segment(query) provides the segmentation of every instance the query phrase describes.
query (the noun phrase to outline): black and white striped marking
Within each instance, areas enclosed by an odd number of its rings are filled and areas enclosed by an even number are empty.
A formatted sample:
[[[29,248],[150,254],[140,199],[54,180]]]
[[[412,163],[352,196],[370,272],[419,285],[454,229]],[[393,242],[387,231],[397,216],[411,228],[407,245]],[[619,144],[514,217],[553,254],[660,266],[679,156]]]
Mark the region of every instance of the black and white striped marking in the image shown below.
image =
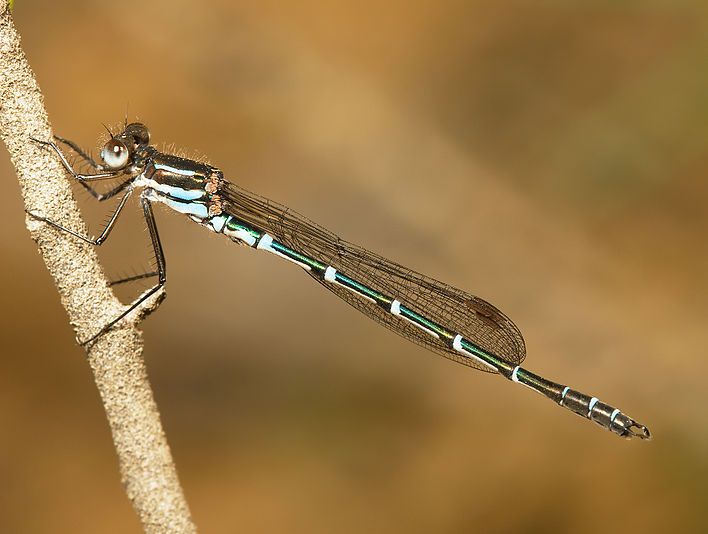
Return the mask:
[[[272,246],[273,238],[269,233],[264,233],[260,238],[256,247],[256,249],[265,251],[274,254],[287,260],[309,271],[311,268],[310,266],[304,263],[298,261],[276,250]]]
[[[336,279],[337,271],[334,267],[328,266],[325,270],[323,278],[325,281],[333,283],[340,286],[373,303],[376,304],[376,300],[369,296],[358,291],[354,288],[341,283]]]
[[[390,311],[392,314],[400,317],[432,336],[439,339],[439,335],[425,326],[401,314],[401,302],[397,300],[393,300],[391,304]]]
[[[458,333],[453,340],[452,346],[454,350],[472,359],[486,367],[493,372],[498,372],[497,368],[492,365],[474,354],[468,351],[462,346],[462,342],[463,336]]]

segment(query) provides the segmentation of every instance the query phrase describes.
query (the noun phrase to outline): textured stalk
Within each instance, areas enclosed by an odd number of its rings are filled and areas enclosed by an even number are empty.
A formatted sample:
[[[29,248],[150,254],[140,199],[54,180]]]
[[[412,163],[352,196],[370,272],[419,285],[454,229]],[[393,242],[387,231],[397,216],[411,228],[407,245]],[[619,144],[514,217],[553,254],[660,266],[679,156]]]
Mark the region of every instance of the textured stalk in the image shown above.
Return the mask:
[[[191,532],[195,531],[163,430],[142,357],[142,337],[136,325],[141,317],[156,307],[163,294],[158,294],[138,313],[134,313],[109,333],[101,337],[87,349],[88,360],[107,415],[126,492],[146,532]],[[7,4],[3,1],[0,7],[0,134],[7,147],[18,177],[26,209],[39,213],[80,232],[86,231],[71,191],[70,185],[55,155],[31,142],[30,136],[40,139],[51,139],[52,134],[39,88],[23,53]],[[124,308],[112,292],[92,247],[29,217],[27,226],[56,285],[63,305],[79,339],[87,339]]]

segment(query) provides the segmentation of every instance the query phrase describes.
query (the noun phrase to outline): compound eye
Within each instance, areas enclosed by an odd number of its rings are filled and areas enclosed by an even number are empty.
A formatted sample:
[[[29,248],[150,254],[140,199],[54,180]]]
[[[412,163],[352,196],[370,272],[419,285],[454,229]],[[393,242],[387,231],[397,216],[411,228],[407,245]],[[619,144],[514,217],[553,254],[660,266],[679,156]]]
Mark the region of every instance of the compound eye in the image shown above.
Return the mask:
[[[101,157],[108,167],[113,170],[117,170],[125,167],[128,162],[129,156],[129,152],[126,146],[122,142],[115,139],[112,139],[106,143],[101,152]]]
[[[126,128],[125,133],[133,137],[135,144],[140,145],[145,145],[149,144],[150,140],[150,134],[148,128],[144,125],[140,123],[130,123]]]

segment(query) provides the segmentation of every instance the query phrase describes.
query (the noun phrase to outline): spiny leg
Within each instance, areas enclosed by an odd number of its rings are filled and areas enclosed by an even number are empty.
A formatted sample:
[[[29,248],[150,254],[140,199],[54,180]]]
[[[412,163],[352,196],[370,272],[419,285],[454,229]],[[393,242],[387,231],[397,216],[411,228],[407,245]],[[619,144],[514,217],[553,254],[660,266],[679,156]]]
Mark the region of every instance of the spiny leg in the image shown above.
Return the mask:
[[[119,321],[162,287],[165,282],[165,263],[164,256],[150,203],[143,197],[141,201],[148,226],[157,263],[158,270],[141,274],[110,282],[108,286],[112,286],[137,280],[158,276],[158,283],[129,306],[125,312],[105,326],[96,334],[89,339],[79,343],[83,345],[88,344],[107,331]],[[125,180],[106,193],[99,193],[85,182],[90,181],[112,179],[121,173],[115,172],[101,172],[94,174],[80,174],[75,171],[60,148],[53,142],[30,138],[35,142],[49,147],[57,154],[66,170],[98,201],[103,201],[113,197],[124,190],[132,184],[132,178]],[[98,238],[83,235],[56,222],[27,210],[28,215],[36,219],[47,223],[59,230],[66,232],[92,245],[99,246],[105,242],[110,234],[118,217],[134,189],[130,188],[123,197]],[[58,140],[71,148],[93,167],[98,170],[103,169],[76,144],[71,141],[55,136]]]
[[[132,178],[122,182],[110,190],[104,193],[99,193],[83,180],[78,180],[81,185],[98,201],[104,201],[113,197],[122,191],[132,183]],[[71,148],[75,152],[90,165],[97,170],[103,170],[101,166],[74,142],[55,135],[55,139]],[[109,286],[112,286],[137,280],[150,277],[157,276],[157,271],[140,274],[109,282]],[[30,212],[31,217],[47,222],[58,229],[65,230],[73,235],[77,235],[74,232],[54,222]],[[108,231],[101,242],[99,239],[91,239],[89,243],[99,245],[104,241],[111,229],[107,228]],[[36,142],[52,147],[51,143],[41,141],[34,139]],[[110,221],[114,223],[116,215],[114,214]],[[60,150],[58,147],[53,147],[55,151]],[[118,210],[122,209],[122,205],[119,204]],[[77,236],[85,241],[84,236]],[[69,170],[74,176],[73,168]],[[120,203],[124,205],[126,199]]]
[[[110,234],[119,216],[133,191],[131,187],[121,199],[116,209],[103,230],[99,236],[95,238],[81,234],[54,221],[30,211],[26,212],[33,218],[45,222],[53,227],[70,234],[90,244],[98,246],[104,243]]]
[[[146,273],[137,274],[115,280],[109,282],[109,286],[112,287],[121,284],[135,281],[154,277],[159,275],[159,271],[144,272]]]
[[[125,189],[131,181],[130,179],[122,182],[110,190],[104,193],[99,193],[84,180],[78,180],[81,185],[99,202],[104,201],[113,197]],[[87,153],[73,141],[54,135],[54,138],[61,143],[64,144],[74,151],[77,155],[92,167],[98,171],[103,171],[104,167],[98,163]]]
[[[158,276],[158,283],[128,306],[125,311],[106,325],[94,335],[85,341],[79,341],[80,345],[84,346],[92,342],[109,330],[118,322],[164,286],[166,279],[166,265],[162,247],[150,202],[143,195],[141,203],[148,228],[157,264],[157,272],[145,273],[111,283],[111,286],[121,283],[154,276]],[[31,212],[27,212],[31,217],[47,223],[59,230],[65,232],[90,244],[97,246],[102,245],[110,234],[133,189],[131,188],[125,194],[99,237],[95,238],[81,234],[56,222]]]
[[[31,212],[26,212],[32,217],[47,223],[60,230],[68,233],[93,245],[99,246],[106,241],[114,225],[120,210],[122,210],[125,203],[132,192],[130,189],[124,196],[117,209],[112,216],[101,234],[95,239],[88,236],[81,235],[76,232],[57,223]],[[151,278],[159,275],[158,271],[144,272],[146,273],[137,274],[115,280],[109,281],[109,287],[111,287],[126,283],[148,278]]]
[[[132,180],[129,179],[119,184],[112,189],[104,193],[100,193],[90,186],[87,182],[101,180],[105,180],[114,178],[121,174],[117,171],[103,171],[104,167],[96,162],[77,145],[72,141],[55,136],[57,140],[65,144],[75,151],[77,154],[99,172],[94,174],[83,174],[76,172],[72,165],[68,161],[63,151],[59,148],[57,144],[51,141],[45,141],[30,137],[34,142],[50,148],[57,154],[65,169],[98,201],[103,201],[113,197],[124,190]]]
[[[93,198],[100,202],[104,201],[113,197],[121,192],[133,182],[133,178],[129,178],[116,186],[112,189],[104,193],[100,193],[90,186],[89,184],[82,180],[78,181],[80,185],[90,193]]]
[[[98,171],[102,171],[104,170],[103,166],[95,161],[91,155],[86,152],[79,146],[74,142],[56,135],[54,135],[54,139],[65,145],[69,147],[87,163],[93,168]]]
[[[122,171],[102,171],[92,174],[84,174],[76,172],[66,158],[66,157],[62,151],[55,142],[41,140],[30,136],[31,140],[39,144],[49,147],[56,153],[65,169],[76,179],[80,181],[89,181],[104,180],[114,178],[122,173]]]
[[[83,346],[89,344],[108,331],[116,324],[130,313],[137,308],[150,297],[164,287],[166,280],[166,264],[163,251],[150,201],[149,201],[144,194],[141,197],[141,203],[152,244],[156,260],[158,281],[154,286],[144,293],[134,301],[118,316],[107,324],[93,336],[82,342],[78,342]]]

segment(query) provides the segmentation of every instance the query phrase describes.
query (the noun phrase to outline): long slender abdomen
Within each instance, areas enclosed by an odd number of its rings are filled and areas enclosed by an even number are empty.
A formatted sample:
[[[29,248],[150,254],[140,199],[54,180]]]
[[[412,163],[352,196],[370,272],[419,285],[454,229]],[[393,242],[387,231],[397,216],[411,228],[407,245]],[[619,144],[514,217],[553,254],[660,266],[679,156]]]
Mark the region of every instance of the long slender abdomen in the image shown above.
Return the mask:
[[[434,318],[426,317],[423,311],[417,312],[401,297],[379,291],[332,266],[294,250],[276,240],[269,233],[256,230],[232,216],[224,215],[219,217],[214,217],[204,223],[214,231],[223,233],[232,239],[256,249],[268,252],[293,263],[306,270],[325,284],[331,284],[344,289],[388,314],[399,318],[402,324],[410,324],[429,337],[431,341],[467,360],[474,367],[497,373],[542,395],[574,413],[594,422],[616,434],[626,438],[636,437],[650,439],[650,431],[617,409],[592,397],[537,375],[481,347],[475,342],[441,324]],[[415,341],[400,325],[394,331]]]

